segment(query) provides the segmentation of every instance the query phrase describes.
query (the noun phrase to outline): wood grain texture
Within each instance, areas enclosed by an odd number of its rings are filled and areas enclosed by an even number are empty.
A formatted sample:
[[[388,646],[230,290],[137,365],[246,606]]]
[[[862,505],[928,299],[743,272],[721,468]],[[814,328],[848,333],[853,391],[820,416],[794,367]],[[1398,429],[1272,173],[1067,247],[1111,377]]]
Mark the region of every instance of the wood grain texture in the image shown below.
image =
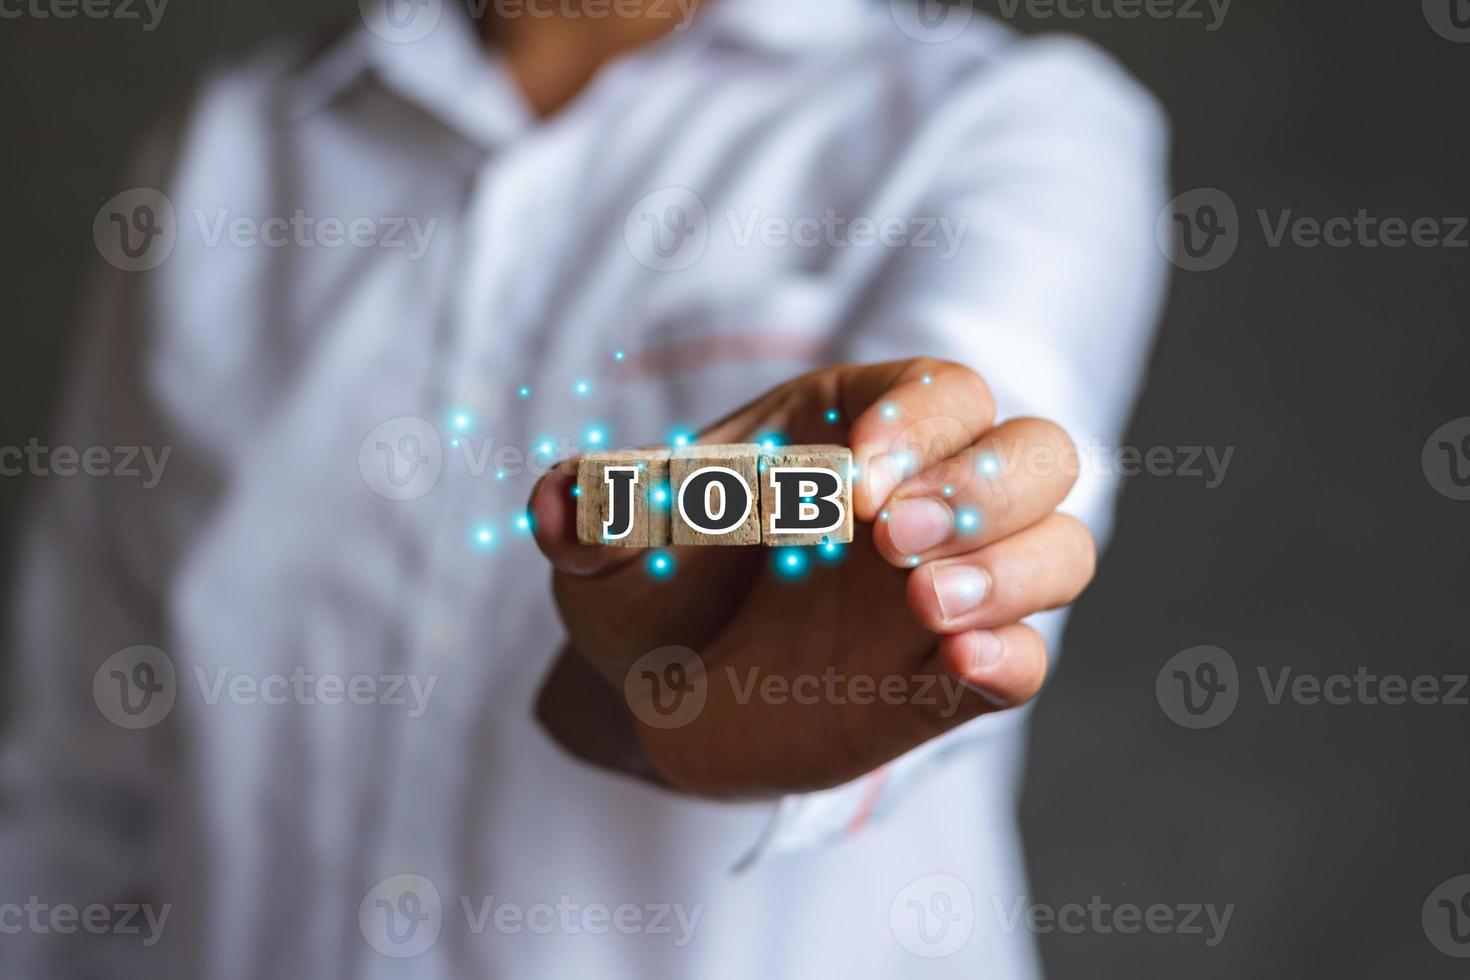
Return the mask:
[[[670,543],[672,493],[669,488],[670,452],[664,449],[648,449],[589,453],[578,461],[577,537],[582,544],[601,544],[613,547],[639,548],[664,546]],[[605,482],[605,472],[608,466],[636,466],[640,470],[634,489],[633,529],[626,537],[610,540],[603,538],[603,532],[610,515],[609,485]]]
[[[759,504],[758,468],[761,448],[758,444],[695,445],[674,450],[670,462],[670,480],[676,496],[682,493],[690,476],[707,467],[721,467],[739,474],[748,489],[749,506],[743,520],[727,533],[709,534],[690,526],[681,512],[680,503],[676,498],[672,513],[672,540],[674,545],[705,545],[722,546],[755,545],[762,543]],[[712,497],[718,501],[723,495],[722,490],[715,490]],[[725,501],[724,506],[729,507],[731,502]],[[690,492],[698,492],[699,488],[695,487]]]
[[[852,488],[851,474],[852,456],[848,448],[836,445],[791,445],[763,452],[760,459],[760,520],[763,543],[770,546],[811,546],[827,542],[848,543],[853,539]],[[772,519],[776,506],[776,491],[772,471],[778,468],[816,468],[834,471],[839,477],[842,489],[836,499],[844,509],[841,521],[835,529],[812,533],[773,533]]]

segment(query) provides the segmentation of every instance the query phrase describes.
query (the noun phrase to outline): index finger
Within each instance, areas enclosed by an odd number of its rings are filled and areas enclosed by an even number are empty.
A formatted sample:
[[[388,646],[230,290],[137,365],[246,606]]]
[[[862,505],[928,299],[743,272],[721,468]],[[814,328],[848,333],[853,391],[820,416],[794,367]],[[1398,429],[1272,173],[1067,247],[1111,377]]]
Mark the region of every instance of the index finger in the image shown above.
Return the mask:
[[[976,372],[961,364],[928,358],[886,364],[848,367],[838,373],[838,396],[844,417],[853,419],[848,433],[856,474],[853,497],[855,516],[866,521],[874,520],[892,491],[906,479],[963,450],[991,428],[996,412],[988,386]]]

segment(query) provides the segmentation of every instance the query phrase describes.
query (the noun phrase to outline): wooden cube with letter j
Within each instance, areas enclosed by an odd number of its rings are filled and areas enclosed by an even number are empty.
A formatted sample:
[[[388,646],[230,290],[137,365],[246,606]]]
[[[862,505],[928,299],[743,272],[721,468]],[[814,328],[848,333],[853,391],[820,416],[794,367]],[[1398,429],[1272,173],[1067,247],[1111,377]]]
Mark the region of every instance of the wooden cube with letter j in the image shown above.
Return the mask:
[[[657,547],[669,544],[673,499],[669,484],[670,454],[666,449],[588,453],[578,461],[577,534],[580,543],[634,548]]]

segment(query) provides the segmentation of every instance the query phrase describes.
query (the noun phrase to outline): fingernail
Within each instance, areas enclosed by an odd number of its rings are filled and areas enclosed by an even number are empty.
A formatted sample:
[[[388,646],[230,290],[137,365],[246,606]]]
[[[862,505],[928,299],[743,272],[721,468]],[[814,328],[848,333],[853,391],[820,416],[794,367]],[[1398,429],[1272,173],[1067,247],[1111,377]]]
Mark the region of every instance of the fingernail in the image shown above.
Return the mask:
[[[932,584],[943,620],[947,622],[978,607],[989,593],[989,577],[983,570],[967,565],[952,565],[934,568],[931,573]]]
[[[974,638],[972,654],[972,673],[981,673],[997,664],[1003,659],[1005,651],[1004,643],[997,634],[987,631],[978,631],[973,634]]]
[[[866,474],[869,497],[875,507],[881,507],[890,495],[910,473],[914,466],[914,454],[910,451],[900,451],[877,456],[871,459],[866,466]]]
[[[890,537],[895,548],[903,554],[917,556],[937,546],[949,537],[953,529],[953,515],[945,504],[930,498],[909,498],[901,501],[890,507],[888,521]]]

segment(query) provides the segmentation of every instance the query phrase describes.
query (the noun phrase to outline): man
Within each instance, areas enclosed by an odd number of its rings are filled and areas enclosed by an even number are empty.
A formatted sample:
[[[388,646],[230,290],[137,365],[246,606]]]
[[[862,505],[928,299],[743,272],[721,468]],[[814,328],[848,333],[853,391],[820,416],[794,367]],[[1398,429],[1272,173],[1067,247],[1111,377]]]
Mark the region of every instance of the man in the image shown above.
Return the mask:
[[[1038,691],[1066,603],[1086,585],[1113,491],[1069,446],[1117,439],[1136,388],[1163,276],[1151,226],[1162,196],[1163,124],[1149,99],[1094,50],[1071,40],[1023,41],[959,8],[945,12],[850,0],[716,0],[692,10],[650,0],[595,18],[582,6],[499,9],[478,23],[453,4],[365,6],[363,26],[319,50],[275,52],[211,79],[98,216],[97,247],[110,263],[57,445],[137,447],[167,460],[158,480],[56,480],[41,497],[19,578],[13,715],[3,760],[5,901],[111,911],[98,929],[31,928],[5,940],[16,976],[279,977],[1032,976],[1036,955],[1014,911],[1027,896],[1013,814],[1024,742],[1018,707]],[[671,549],[658,556],[575,545],[570,477],[551,464],[584,449],[680,442],[698,439],[844,442],[855,451],[857,538],[839,556],[805,551],[799,581],[774,573],[766,549]],[[128,907],[153,929],[123,929]]]

